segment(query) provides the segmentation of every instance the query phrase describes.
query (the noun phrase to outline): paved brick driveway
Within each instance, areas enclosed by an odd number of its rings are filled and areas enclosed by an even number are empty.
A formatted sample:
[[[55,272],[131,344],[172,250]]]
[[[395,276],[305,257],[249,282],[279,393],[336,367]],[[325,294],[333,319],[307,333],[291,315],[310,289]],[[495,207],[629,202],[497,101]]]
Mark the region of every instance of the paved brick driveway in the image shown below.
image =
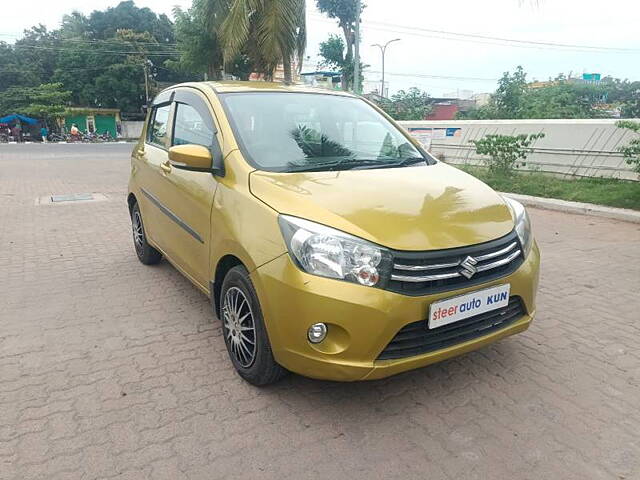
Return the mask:
[[[435,366],[374,383],[342,384],[312,381],[294,375],[274,387],[258,390],[239,380],[227,360],[218,322],[212,320],[207,299],[165,262],[154,268],[141,266],[133,255],[125,202],[129,145],[0,146],[0,479],[116,479],[319,478],[380,479],[639,479],[640,471],[640,225],[541,211],[531,211],[544,258],[538,320],[528,332],[474,353]],[[102,192],[110,201],[69,205],[34,205],[39,195]]]

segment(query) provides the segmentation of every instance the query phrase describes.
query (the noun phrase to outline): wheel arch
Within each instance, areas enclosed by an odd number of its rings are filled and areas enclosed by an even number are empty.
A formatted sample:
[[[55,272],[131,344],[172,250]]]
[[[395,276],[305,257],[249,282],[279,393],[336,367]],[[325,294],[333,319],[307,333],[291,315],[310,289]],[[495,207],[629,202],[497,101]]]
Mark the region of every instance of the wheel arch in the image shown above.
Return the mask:
[[[217,317],[220,318],[220,296],[223,282],[226,275],[231,269],[237,266],[242,266],[247,267],[240,258],[232,254],[227,254],[220,258],[216,266],[214,277],[211,283],[210,289],[211,293],[211,300],[213,308]]]
[[[129,193],[128,197],[127,198],[127,202],[129,213],[131,214],[133,207],[137,202],[137,199],[134,193]]]

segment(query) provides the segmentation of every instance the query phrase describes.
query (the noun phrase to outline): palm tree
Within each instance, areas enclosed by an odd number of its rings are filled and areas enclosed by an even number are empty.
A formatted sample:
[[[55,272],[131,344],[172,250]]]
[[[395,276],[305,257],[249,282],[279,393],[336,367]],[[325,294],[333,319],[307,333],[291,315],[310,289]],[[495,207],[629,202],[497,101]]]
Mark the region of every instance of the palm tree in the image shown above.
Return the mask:
[[[298,65],[301,65],[306,43],[306,27],[305,0],[229,0],[229,11],[221,27],[221,37],[224,48],[225,61],[229,61],[244,50],[252,59],[254,63],[264,68],[267,72],[271,73],[280,62],[283,66],[285,83],[292,83],[292,62],[295,57],[298,61]]]

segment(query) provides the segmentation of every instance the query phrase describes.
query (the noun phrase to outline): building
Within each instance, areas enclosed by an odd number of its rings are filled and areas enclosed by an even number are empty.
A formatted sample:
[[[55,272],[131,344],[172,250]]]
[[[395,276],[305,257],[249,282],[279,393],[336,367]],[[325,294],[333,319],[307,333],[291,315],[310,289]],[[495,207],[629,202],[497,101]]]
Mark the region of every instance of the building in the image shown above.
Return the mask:
[[[462,89],[457,89],[456,91],[447,93],[446,91],[443,95],[444,97],[460,99],[467,100],[472,99],[473,95],[474,97],[474,93],[472,90]]]
[[[452,103],[433,103],[431,112],[426,116],[425,120],[451,120],[455,119],[456,115],[460,110],[456,104]]]
[[[121,130],[121,118],[119,109],[96,108],[89,108],[71,107],[67,115],[63,118],[59,120],[59,125],[65,128],[67,133],[75,123],[81,132],[88,132],[101,134],[108,132],[115,138]]]
[[[563,82],[575,84],[585,83],[588,84],[596,85],[600,84],[602,76],[600,73],[583,73],[581,77],[574,77],[570,72],[567,77],[563,77],[556,79],[545,81],[533,81],[527,84],[527,88],[534,89],[542,88],[560,85]]]
[[[476,107],[476,100],[456,98],[448,98],[445,97],[441,98],[432,98],[432,111],[424,120],[451,120],[455,119],[458,112],[464,112]]]
[[[475,93],[471,98],[471,100],[475,101],[476,107],[481,107],[486,105],[490,103],[492,93]]]
[[[315,72],[301,73],[300,76],[305,85],[326,88],[332,90],[342,90],[342,76],[340,72],[322,71],[313,71]]]
[[[284,82],[285,77],[283,64],[278,64],[273,72],[272,76],[271,81],[278,82]],[[299,67],[297,62],[293,61],[291,64],[291,70],[292,82],[296,83],[300,81]],[[265,75],[261,73],[254,72],[249,75],[249,81],[265,81]]]

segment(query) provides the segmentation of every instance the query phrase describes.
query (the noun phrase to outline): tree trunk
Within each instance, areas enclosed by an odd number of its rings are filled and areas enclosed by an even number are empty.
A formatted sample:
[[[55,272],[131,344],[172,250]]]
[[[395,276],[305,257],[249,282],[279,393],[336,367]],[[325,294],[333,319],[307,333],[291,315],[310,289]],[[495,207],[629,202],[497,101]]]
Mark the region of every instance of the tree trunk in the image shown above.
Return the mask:
[[[221,70],[219,66],[213,63],[209,63],[207,66],[207,74],[208,80],[213,81],[218,81],[222,79]]]
[[[345,38],[346,52],[346,57],[348,58],[353,56],[353,49],[355,40],[354,37],[354,33],[350,26],[342,26],[343,34]]]
[[[354,33],[349,26],[342,26],[343,32],[345,39],[346,50],[345,61],[345,65],[351,65],[353,61],[354,37]],[[350,92],[352,83],[351,75],[346,73],[343,70],[343,77],[342,81],[343,85],[343,89]],[[348,70],[352,72],[352,67]]]
[[[291,58],[289,55],[284,55],[283,59],[284,81],[285,85],[289,85],[293,83],[292,73]]]

